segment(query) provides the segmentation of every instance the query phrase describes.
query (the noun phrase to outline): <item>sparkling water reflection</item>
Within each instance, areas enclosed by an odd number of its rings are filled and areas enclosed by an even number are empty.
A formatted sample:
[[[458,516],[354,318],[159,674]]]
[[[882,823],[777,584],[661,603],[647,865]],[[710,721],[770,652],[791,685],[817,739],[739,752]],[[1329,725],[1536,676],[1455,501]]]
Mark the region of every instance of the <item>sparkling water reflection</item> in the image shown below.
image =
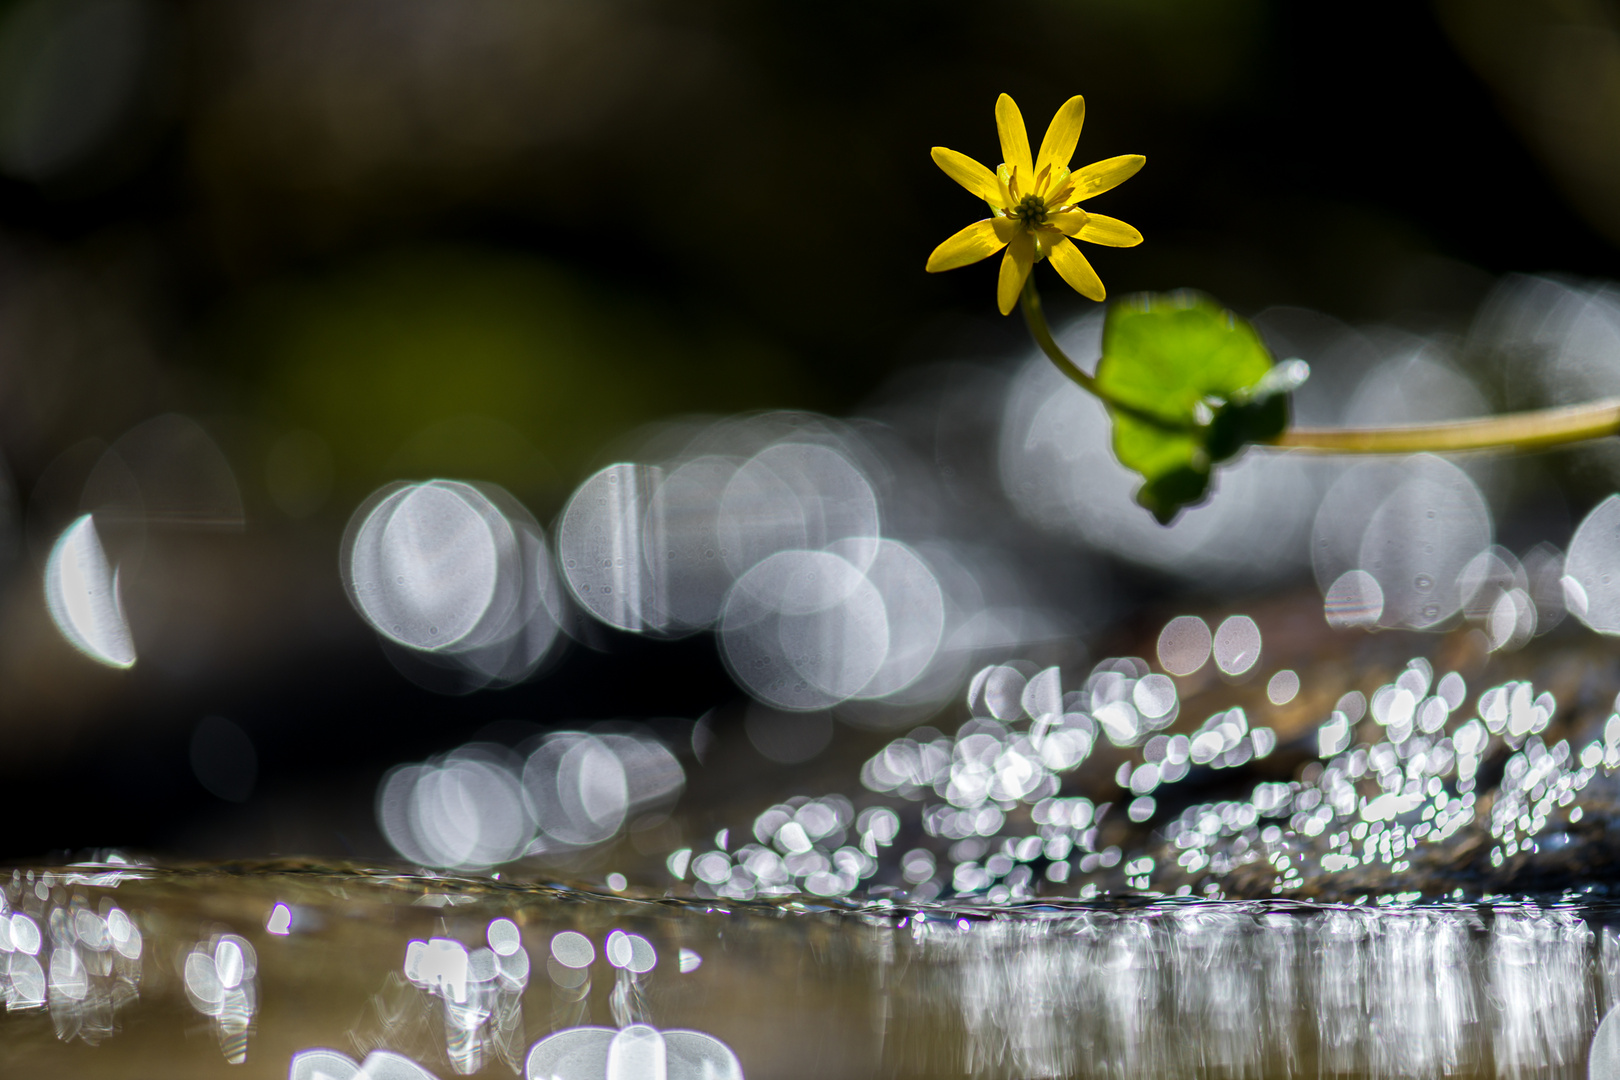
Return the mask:
[[[198,1008],[216,1024],[232,989],[254,986],[258,1007],[238,1075],[301,1079],[505,1074],[536,1078],[797,1076],[1024,1077],[1584,1076],[1599,1020],[1615,1008],[1620,990],[1620,908],[1595,899],[1341,906],[1281,901],[1044,902],[1008,907],[873,900],[812,905],[799,898],[726,905],[665,899],[657,904],[553,887],[266,863],[243,873],[156,870],[115,883],[70,885],[67,871],[20,872],[4,890],[8,903],[35,908],[49,928],[35,941],[15,918],[11,954],[33,943],[53,974],[43,984],[50,1011],[79,1009],[79,1029],[26,1027],[27,1006],[7,1010],[0,1061],[6,1075],[130,1076],[128,1054],[165,1029],[178,1036]],[[311,914],[307,930],[287,939],[223,933],[194,937],[203,910],[247,926],[278,897]],[[537,948],[567,962],[552,971],[599,972],[565,1016],[543,1005],[561,986],[529,982],[510,962]],[[115,987],[136,925],[156,968],[126,985],[116,1025],[94,1029],[96,985]],[[181,1075],[222,1065],[219,1048],[177,1038],[165,1045],[166,1071]],[[1615,1057],[1600,1034],[1591,1075],[1605,1076]],[[619,1019],[626,984],[635,981],[640,1015]],[[63,1058],[87,1031],[98,1033],[101,1050]]]

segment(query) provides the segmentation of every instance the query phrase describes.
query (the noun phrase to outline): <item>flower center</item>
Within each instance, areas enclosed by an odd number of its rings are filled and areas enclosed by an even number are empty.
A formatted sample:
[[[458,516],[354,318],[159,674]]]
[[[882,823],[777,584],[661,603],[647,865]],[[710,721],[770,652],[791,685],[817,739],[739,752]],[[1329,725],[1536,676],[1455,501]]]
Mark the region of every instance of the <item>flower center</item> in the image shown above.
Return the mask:
[[[1039,195],[1031,194],[1025,196],[1015,205],[1010,209],[1010,216],[1017,219],[1028,228],[1032,228],[1045,224],[1048,210],[1045,200]]]

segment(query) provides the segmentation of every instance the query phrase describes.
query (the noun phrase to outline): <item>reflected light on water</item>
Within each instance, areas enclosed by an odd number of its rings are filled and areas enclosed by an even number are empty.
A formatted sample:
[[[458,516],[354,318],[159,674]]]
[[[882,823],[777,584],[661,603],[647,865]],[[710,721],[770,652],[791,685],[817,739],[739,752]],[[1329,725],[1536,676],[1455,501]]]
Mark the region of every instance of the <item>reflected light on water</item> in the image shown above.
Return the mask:
[[[1599,1003],[1594,974],[1610,957],[1590,926],[1572,912],[1505,905],[1440,905],[1392,911],[1361,907],[1293,911],[1261,905],[1190,905],[1139,912],[1093,910],[1032,919],[959,923],[928,917],[911,921],[912,965],[927,957],[935,980],[901,985],[902,1000],[890,1008],[947,1013],[961,1025],[959,1056],[939,1071],[987,1076],[1340,1076],[1405,1077],[1489,1074],[1512,1077],[1584,1075]],[[1593,1077],[1612,1077],[1612,1034],[1601,1029],[1592,1047]]]
[[[720,1040],[698,1031],[661,1031],[645,1024],[635,1024],[622,1028],[578,1027],[556,1032],[535,1044],[525,1061],[525,1080],[743,1080],[743,1071],[735,1054]]]
[[[136,652],[119,596],[117,570],[110,566],[91,515],[81,516],[59,536],[50,553],[45,568],[44,582],[47,605],[55,625],[69,643],[89,657],[114,668],[128,668],[136,662]]]
[[[372,1051],[361,1064],[339,1051],[327,1049],[312,1049],[293,1054],[289,1070],[289,1080],[438,1080],[432,1073],[407,1057],[384,1050]]]
[[[226,933],[199,943],[183,958],[182,977],[185,994],[194,1008],[212,1021],[222,1052],[227,1062],[238,1065],[246,1060],[249,1039],[259,1005],[257,956],[252,944],[238,935]]]
[[[410,941],[405,950],[403,977],[425,995],[438,999],[442,1017],[443,1049],[457,1075],[477,1073],[492,1055],[515,1071],[521,1058],[524,1024],[522,1001],[532,968],[515,923],[499,917],[484,928],[483,938],[498,945],[469,947],[450,937]]]

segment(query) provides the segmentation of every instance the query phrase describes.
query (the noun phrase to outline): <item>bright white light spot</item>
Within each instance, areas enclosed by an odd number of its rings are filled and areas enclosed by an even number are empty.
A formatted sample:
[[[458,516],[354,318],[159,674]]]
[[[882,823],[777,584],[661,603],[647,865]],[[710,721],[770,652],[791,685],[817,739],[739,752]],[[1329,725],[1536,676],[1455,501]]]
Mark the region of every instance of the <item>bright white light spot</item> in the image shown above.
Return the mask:
[[[522,787],[510,763],[469,749],[452,754],[442,766],[406,766],[390,771],[378,795],[378,818],[386,837],[403,856],[425,866],[483,869],[509,861],[522,852],[534,831]]]
[[[1161,631],[1157,645],[1157,653],[1161,666],[1172,675],[1185,676],[1193,674],[1207,662],[1211,653],[1212,637],[1207,624],[1200,617],[1188,615],[1172,619]]]
[[[1593,630],[1607,634],[1620,634],[1620,495],[1611,495],[1590,512],[1575,532],[1565,560],[1563,583],[1568,610]]]
[[[1132,693],[1132,700],[1140,715],[1149,720],[1157,720],[1168,715],[1177,706],[1178,696],[1174,682],[1164,674],[1149,674],[1137,681]]]
[[[1231,676],[1241,675],[1250,670],[1258,660],[1261,652],[1261,634],[1255,621],[1246,615],[1233,615],[1223,621],[1214,635],[1213,650],[1217,666],[1224,673]]]
[[[791,711],[821,710],[859,695],[884,666],[890,647],[889,620],[882,596],[857,566],[832,552],[795,550],[779,552],[756,565],[741,577],[728,596],[721,626],[722,653],[736,680],[760,701]]]
[[[593,944],[585,935],[574,931],[563,931],[553,936],[550,946],[551,954],[557,962],[565,967],[576,969],[584,969],[594,962],[596,953]]]
[[[1459,708],[1465,699],[1467,691],[1465,681],[1461,675],[1455,672],[1449,672],[1441,679],[1437,687],[1437,694],[1445,703],[1449,711],[1454,711]]]
[[[244,973],[244,959],[242,947],[237,941],[227,937],[217,944],[214,954],[215,967],[222,986],[230,990],[242,984]]]
[[[679,971],[684,974],[697,970],[703,962],[702,957],[692,949],[682,947],[679,951]]]
[[[743,1080],[743,1071],[734,1053],[723,1043],[708,1034],[681,1030],[660,1032],[646,1025],[633,1025],[623,1029],[584,1027],[559,1030],[536,1043],[525,1060],[524,1075],[530,1080]]]
[[[1384,598],[1382,588],[1372,575],[1362,570],[1354,569],[1342,574],[1331,584],[1324,596],[1324,614],[1329,625],[1335,628],[1369,628],[1378,625],[1384,611]]]
[[[521,946],[521,932],[515,922],[507,918],[497,918],[489,923],[486,929],[486,939],[491,949],[499,956],[510,956],[517,952]]]
[[[1483,496],[1468,474],[1450,462],[1428,455],[1418,455],[1400,464],[1404,478],[1373,514],[1362,537],[1358,567],[1376,578],[1384,597],[1383,625],[1422,628],[1433,626],[1456,613],[1463,604],[1458,582],[1470,562],[1491,544],[1491,517]]]
[[[1061,674],[1058,667],[1052,666],[1043,670],[1029,680],[1020,696],[1023,713],[1033,719],[1062,712],[1062,697]],[[1175,691],[1171,690],[1172,698]]]
[[[1141,734],[1140,719],[1135,709],[1129,702],[1117,701],[1105,705],[1095,711],[1094,716],[1112,743],[1117,746],[1131,745]]]
[[[549,734],[530,755],[523,769],[523,781],[541,833],[556,844],[575,847],[599,843],[613,836],[627,818],[631,801],[630,779],[623,762],[602,739],[575,731]]]
[[[1318,732],[1319,746],[1319,757],[1328,758],[1341,752],[1349,746],[1351,725],[1344,713],[1335,711],[1329,720],[1320,727]]]
[[[1432,734],[1443,728],[1449,716],[1449,710],[1444,699],[1437,696],[1432,696],[1425,699],[1418,708],[1416,716],[1417,727],[1423,732]]]
[[[872,542],[867,539],[837,541],[827,549],[857,566],[866,558],[865,576],[882,600],[888,628],[888,650],[874,675],[859,688],[858,697],[865,699],[888,698],[914,685],[939,653],[945,625],[945,597],[932,570],[913,549],[892,540],[877,540],[875,553],[871,553]]]
[[[1289,669],[1283,669],[1275,673],[1267,683],[1267,698],[1275,705],[1283,705],[1292,701],[1298,694],[1300,687],[1300,681],[1297,673]]]
[[[630,955],[625,967],[629,970],[638,974],[647,974],[658,964],[656,951],[650,942],[641,935],[626,935],[630,948]]]
[[[120,602],[117,571],[110,567],[90,514],[84,515],[67,528],[55,543],[46,563],[44,578],[46,600],[53,622],[69,643],[94,660],[115,668],[128,668],[135,663],[136,655],[130,631]]]
[[[605,1074],[606,1080],[664,1080],[667,1076],[667,1052],[662,1035],[651,1026],[638,1024],[625,1027],[615,1034],[609,1046]]]
[[[193,951],[186,956],[183,969],[184,985],[195,1008],[206,1015],[217,1016],[223,1002],[225,989],[221,983],[213,958],[207,952]]]
[[[1609,1011],[1604,1017],[1593,1037],[1589,1058],[1588,1074],[1589,1080],[1620,1080],[1620,1005]]]
[[[266,931],[271,934],[285,936],[291,932],[292,912],[289,906],[283,903],[279,903],[274,906],[266,924]]]
[[[844,454],[828,446],[786,440],[760,450],[731,477],[720,499],[717,529],[726,565],[739,579],[753,567],[777,553],[795,549],[821,550],[838,541],[853,541],[854,547],[839,551],[861,571],[867,571],[876,552],[879,529],[878,505],[870,481]]]
[[[467,986],[471,974],[469,953],[460,942],[445,938],[433,938],[427,942],[411,941],[407,947],[403,973],[412,982],[455,1002],[465,1002],[467,998]]]
[[[997,665],[987,669],[983,685],[984,703],[991,716],[1004,721],[1016,720],[1021,713],[1023,695],[1027,687],[1027,680],[1017,668],[1007,665]]]
[[[52,949],[49,964],[49,981],[50,997],[52,1001],[82,1001],[90,989],[88,972],[77,950],[68,945]]]
[[[436,1080],[432,1073],[408,1058],[389,1051],[375,1050],[365,1058],[353,1080]]]
[[[327,1049],[312,1049],[299,1052],[293,1056],[289,1072],[289,1080],[356,1080],[360,1065],[338,1051]]]
[[[634,631],[657,628],[660,621],[654,601],[648,559],[642,550],[643,525],[649,503],[663,475],[660,469],[622,463],[609,466],[584,481],[570,499],[558,528],[557,546],[564,579],[583,608],[602,622],[620,629]]]
[[[40,948],[42,940],[39,928],[32,918],[21,912],[15,912],[10,916],[9,925],[11,942],[16,950],[26,955],[36,955]]]
[[[666,632],[680,632],[711,625],[718,617],[724,597],[734,578],[721,554],[718,509],[721,497],[738,466],[735,460],[720,455],[703,455],[679,465],[661,479],[652,495],[641,531],[641,551],[645,554],[655,626]]]
[[[1505,651],[1519,648],[1530,640],[1536,630],[1536,609],[1525,590],[1515,588],[1502,593],[1497,598],[1486,621],[1486,630],[1493,651]]]
[[[605,882],[609,890],[615,892],[622,892],[628,887],[628,881],[625,875],[621,873],[614,872],[607,875]]]
[[[346,576],[355,605],[376,631],[401,644],[428,652],[451,648],[473,633],[488,615],[499,614],[501,622],[516,599],[506,594],[512,586],[498,593],[503,566],[517,559],[517,538],[509,522],[483,493],[467,484],[444,480],[401,486],[370,507],[361,507],[346,539]]]
[[[605,943],[605,955],[611,965],[617,968],[627,968],[631,962],[633,953],[629,935],[621,930],[614,930],[609,933]]]

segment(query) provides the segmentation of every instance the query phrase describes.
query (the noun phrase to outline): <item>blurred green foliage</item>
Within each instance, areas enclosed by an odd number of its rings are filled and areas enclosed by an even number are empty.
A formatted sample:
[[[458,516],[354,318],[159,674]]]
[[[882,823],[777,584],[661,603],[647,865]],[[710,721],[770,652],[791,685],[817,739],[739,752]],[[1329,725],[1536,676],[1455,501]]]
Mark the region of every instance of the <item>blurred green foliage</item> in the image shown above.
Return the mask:
[[[621,292],[609,292],[538,258],[464,248],[438,247],[402,251],[350,264],[342,270],[279,283],[248,296],[221,323],[220,348],[235,356],[264,413],[284,425],[316,432],[332,446],[339,488],[353,493],[418,470],[490,480],[541,502],[574,483],[606,441],[642,423],[694,411],[729,411],[794,403],[807,397],[796,367],[761,344]]]

